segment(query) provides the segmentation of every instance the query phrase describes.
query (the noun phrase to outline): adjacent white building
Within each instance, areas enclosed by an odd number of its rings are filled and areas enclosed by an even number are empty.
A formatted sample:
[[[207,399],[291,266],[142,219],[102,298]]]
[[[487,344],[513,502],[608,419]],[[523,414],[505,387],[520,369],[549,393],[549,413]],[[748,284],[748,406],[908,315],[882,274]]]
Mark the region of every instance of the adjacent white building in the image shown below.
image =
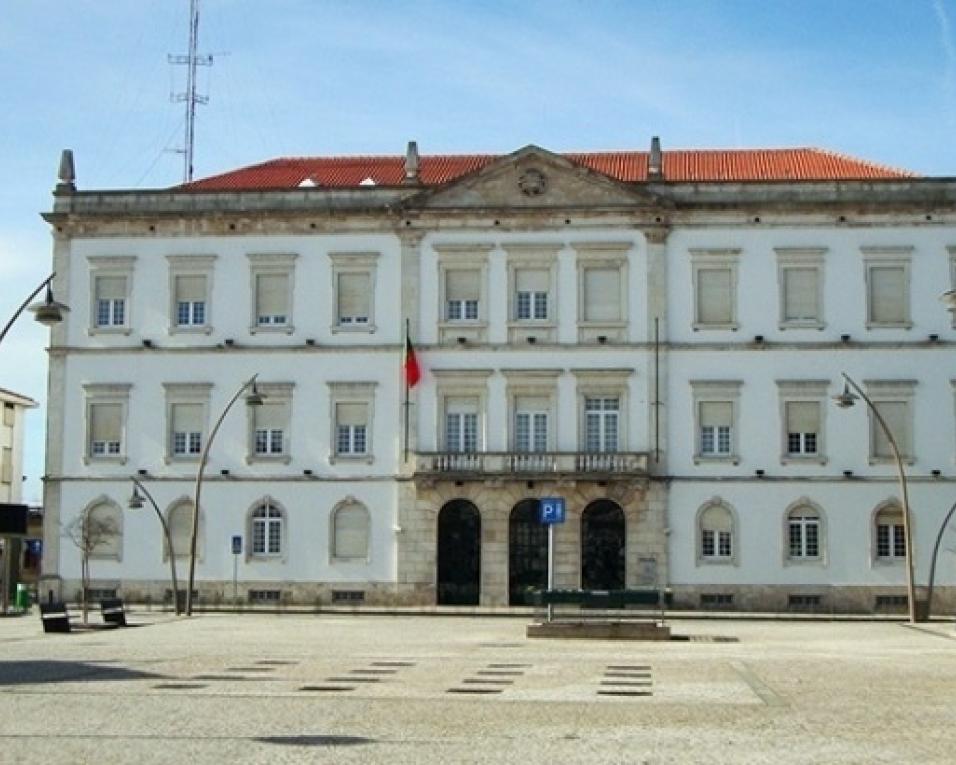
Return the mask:
[[[845,372],[865,386],[907,454],[918,584],[925,584],[932,547],[956,486],[956,385],[953,318],[937,299],[956,275],[956,182],[906,173],[819,150],[661,152],[655,140],[652,151],[559,155],[531,146],[506,156],[407,156],[275,160],[172,190],[80,191],[66,163],[51,210],[57,295],[73,309],[51,337],[43,592],[52,588],[71,598],[78,586],[80,554],[61,531],[80,513],[110,519],[117,531],[93,551],[96,587],[156,599],[167,594],[168,548],[152,513],[126,511],[133,475],[147,485],[171,524],[176,557],[186,564],[196,468],[211,427],[242,382],[256,372],[264,406],[232,408],[213,443],[201,501],[197,590],[206,601],[232,598],[234,562],[239,596],[255,601],[508,605],[545,582],[546,531],[536,518],[540,497],[565,496],[569,519],[557,531],[556,586],[601,589],[667,586],[682,607],[874,611],[905,604],[902,525],[896,475],[888,445],[862,406],[845,412],[831,406]],[[424,373],[406,401],[402,367],[406,325]],[[952,553],[942,553],[937,594],[956,606]],[[245,544],[235,560],[229,541],[237,534]]]

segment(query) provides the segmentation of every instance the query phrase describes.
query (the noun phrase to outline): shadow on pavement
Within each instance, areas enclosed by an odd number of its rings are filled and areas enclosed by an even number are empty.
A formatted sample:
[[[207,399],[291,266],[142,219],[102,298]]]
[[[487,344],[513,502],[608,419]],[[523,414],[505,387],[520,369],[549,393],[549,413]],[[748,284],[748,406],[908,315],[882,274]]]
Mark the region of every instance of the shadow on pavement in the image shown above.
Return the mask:
[[[296,736],[282,736],[258,737],[251,739],[257,742],[282,745],[305,746],[338,746],[359,745],[376,743],[375,739],[356,736],[336,735],[298,735]]]
[[[105,681],[151,679],[164,679],[168,676],[120,667],[74,661],[24,660],[26,661],[0,661],[0,686],[83,681]]]

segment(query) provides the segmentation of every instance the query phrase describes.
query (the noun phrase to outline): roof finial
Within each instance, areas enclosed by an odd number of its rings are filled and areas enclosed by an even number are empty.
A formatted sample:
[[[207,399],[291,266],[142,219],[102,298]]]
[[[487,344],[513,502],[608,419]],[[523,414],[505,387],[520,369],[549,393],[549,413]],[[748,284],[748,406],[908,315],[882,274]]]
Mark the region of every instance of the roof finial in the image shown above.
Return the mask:
[[[652,136],[648,167],[648,180],[654,180],[663,179],[663,173],[662,154],[659,136]]]
[[[75,181],[75,171],[73,153],[71,149],[64,149],[61,154],[58,175],[58,181],[54,193],[70,193],[76,190]]]
[[[419,171],[419,157],[417,143],[416,141],[408,141],[404,167],[404,183],[410,185],[416,185],[420,184]]]

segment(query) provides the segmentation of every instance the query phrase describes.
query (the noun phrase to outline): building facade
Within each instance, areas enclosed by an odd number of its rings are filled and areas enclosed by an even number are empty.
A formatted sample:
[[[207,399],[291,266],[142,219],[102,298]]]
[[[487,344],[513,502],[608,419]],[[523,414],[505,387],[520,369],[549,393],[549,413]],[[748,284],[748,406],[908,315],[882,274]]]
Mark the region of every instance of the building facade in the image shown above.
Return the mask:
[[[17,506],[17,513],[22,503],[24,436],[26,411],[37,407],[37,402],[24,395],[0,388],[0,475],[0,513],[5,505]],[[5,605],[13,599],[17,582],[32,583],[36,578],[39,561],[39,530],[36,524],[39,513],[30,512],[25,537],[0,535],[0,597],[6,591],[6,596],[0,598]]]
[[[564,496],[568,520],[556,530],[555,585],[574,588],[668,587],[677,606],[869,612],[905,605],[901,501],[890,446],[863,406],[844,413],[830,404],[848,372],[873,398],[906,454],[918,584],[926,583],[931,548],[956,488],[956,386],[953,319],[937,299],[956,275],[956,182],[911,174],[817,150],[661,152],[655,140],[650,152],[559,155],[531,146],[506,156],[419,156],[413,143],[405,156],[277,160],[165,191],[78,191],[67,162],[46,218],[54,232],[55,290],[74,309],[51,337],[43,585],[71,597],[78,587],[80,552],[61,532],[76,516],[101,518],[111,531],[92,551],[96,586],[156,600],[167,594],[168,549],[155,517],[125,510],[133,476],[150,488],[172,528],[174,554],[185,571],[196,469],[211,428],[241,383],[255,373],[263,406],[232,408],[211,447],[200,511],[196,589],[203,600],[516,606],[547,577],[546,529],[536,518],[541,497]],[[406,327],[424,374],[406,396],[402,369]],[[943,552],[936,595],[956,606],[956,577]]]

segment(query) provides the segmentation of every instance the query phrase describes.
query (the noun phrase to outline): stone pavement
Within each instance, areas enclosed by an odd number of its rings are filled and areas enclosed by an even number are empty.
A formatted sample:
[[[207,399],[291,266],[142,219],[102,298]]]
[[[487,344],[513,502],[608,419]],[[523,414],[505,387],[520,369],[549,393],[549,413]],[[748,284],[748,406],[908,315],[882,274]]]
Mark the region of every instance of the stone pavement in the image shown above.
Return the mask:
[[[526,619],[485,617],[269,614],[201,614],[189,620],[138,610],[129,617],[138,627],[44,636],[37,615],[0,619],[0,763],[281,763],[285,762],[494,763],[941,763],[956,763],[956,634],[951,623],[910,627],[899,623],[676,620],[672,631],[688,639],[661,643],[525,639]]]

